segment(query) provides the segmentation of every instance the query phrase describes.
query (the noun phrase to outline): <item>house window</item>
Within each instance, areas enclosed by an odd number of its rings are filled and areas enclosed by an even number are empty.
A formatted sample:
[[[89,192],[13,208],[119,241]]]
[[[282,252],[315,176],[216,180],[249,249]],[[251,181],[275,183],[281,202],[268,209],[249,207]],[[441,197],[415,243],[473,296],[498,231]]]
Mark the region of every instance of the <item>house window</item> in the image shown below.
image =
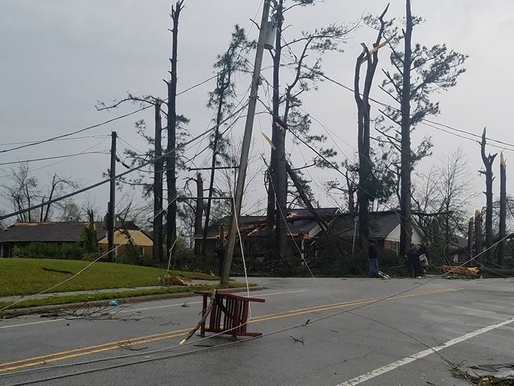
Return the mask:
[[[144,252],[144,247],[138,247],[139,251],[139,255],[142,256],[143,256],[145,251]]]
[[[399,242],[392,242],[392,250],[396,253],[398,254],[399,252]]]

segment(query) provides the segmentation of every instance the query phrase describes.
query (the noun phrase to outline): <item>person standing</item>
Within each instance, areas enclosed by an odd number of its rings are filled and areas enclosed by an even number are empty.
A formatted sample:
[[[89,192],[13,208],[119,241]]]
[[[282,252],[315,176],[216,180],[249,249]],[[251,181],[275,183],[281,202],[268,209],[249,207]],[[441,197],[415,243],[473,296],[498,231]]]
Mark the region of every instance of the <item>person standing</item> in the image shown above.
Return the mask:
[[[219,245],[214,249],[214,253],[216,257],[218,260],[219,266],[218,273],[220,277],[222,276],[225,259],[225,247],[222,243],[221,245]]]
[[[409,277],[414,278],[416,278],[419,268],[419,252],[417,248],[412,244],[411,245],[406,255],[406,262],[407,270]]]
[[[369,269],[368,274],[370,278],[378,278],[379,276],[378,252],[377,246],[374,242],[371,242],[369,249],[368,256]]]

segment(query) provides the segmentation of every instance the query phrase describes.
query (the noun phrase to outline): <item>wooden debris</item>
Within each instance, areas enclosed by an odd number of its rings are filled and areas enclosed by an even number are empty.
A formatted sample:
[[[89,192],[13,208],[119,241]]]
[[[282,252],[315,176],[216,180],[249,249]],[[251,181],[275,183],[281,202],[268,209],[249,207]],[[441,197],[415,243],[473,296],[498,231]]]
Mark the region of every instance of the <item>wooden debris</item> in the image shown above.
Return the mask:
[[[480,268],[476,267],[464,267],[458,266],[445,265],[441,266],[441,272],[445,274],[452,274],[464,276],[469,277],[475,277],[475,278],[480,276]]]

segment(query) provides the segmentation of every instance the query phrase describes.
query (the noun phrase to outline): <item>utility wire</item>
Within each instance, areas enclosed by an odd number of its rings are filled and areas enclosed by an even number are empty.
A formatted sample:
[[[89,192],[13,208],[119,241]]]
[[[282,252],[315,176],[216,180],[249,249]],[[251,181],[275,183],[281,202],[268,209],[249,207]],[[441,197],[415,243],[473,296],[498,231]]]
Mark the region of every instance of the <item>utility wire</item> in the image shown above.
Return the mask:
[[[65,158],[69,158],[82,155],[99,154],[109,154],[109,152],[103,151],[91,151],[89,152],[85,152],[70,154],[55,156],[46,157],[40,158],[30,159],[18,161],[4,162],[0,163],[0,166],[16,164],[20,164],[32,162],[36,162],[56,159]]]
[[[163,159],[176,151],[176,149],[171,149],[159,157],[154,158],[144,162],[139,165],[112,177],[101,181],[65,195],[58,197],[46,202],[41,203],[34,206],[13,212],[6,215],[0,216],[0,220],[8,218],[40,208],[52,203],[66,199],[108,183],[112,180],[122,177],[128,174],[141,169],[146,166],[160,159]],[[184,143],[183,146],[186,146],[205,136],[207,134],[214,130],[216,127],[214,126]],[[225,122],[237,114],[247,106],[247,103],[238,110],[226,118],[223,122]]]
[[[144,106],[131,112],[109,119],[105,121],[76,130],[69,133],[63,134],[56,136],[43,140],[31,142],[19,146],[13,147],[8,149],[0,150],[0,154],[9,152],[29,147],[34,146],[53,141],[60,140],[67,137],[83,132],[97,128],[116,121],[138,113],[147,109],[154,105],[147,105],[149,106]],[[211,77],[188,88],[178,93],[177,92],[177,96],[181,95],[193,89],[202,85],[215,78],[215,76],[211,76]]]

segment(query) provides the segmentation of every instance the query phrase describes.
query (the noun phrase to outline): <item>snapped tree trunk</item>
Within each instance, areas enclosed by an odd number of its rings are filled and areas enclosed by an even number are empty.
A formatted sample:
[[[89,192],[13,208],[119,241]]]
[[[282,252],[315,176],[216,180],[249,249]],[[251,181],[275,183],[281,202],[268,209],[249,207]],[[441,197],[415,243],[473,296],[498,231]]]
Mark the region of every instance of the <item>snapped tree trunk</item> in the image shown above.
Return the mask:
[[[276,26],[275,47],[273,59],[273,87],[272,110],[273,115],[272,132],[272,141],[276,148],[271,150],[271,157],[269,177],[270,177],[270,188],[268,192],[268,203],[267,222],[269,232],[275,225],[275,233],[272,238],[273,242],[270,249],[270,255],[274,255],[277,260],[284,261],[286,256],[287,244],[287,227],[286,223],[287,209],[287,177],[285,151],[285,128],[278,124],[280,101],[280,73],[282,46],[283,6],[283,0],[279,0],[276,7],[275,20]]]
[[[163,167],[164,161],[162,157],[162,130],[161,107],[162,101],[157,99],[154,106],[155,108],[155,142],[154,150],[155,154],[154,173],[154,184],[153,188],[154,202],[153,237],[153,259],[155,263],[162,264],[164,263],[163,247]]]
[[[166,217],[166,251],[171,261],[172,268],[175,262],[175,248],[173,248],[176,238],[176,222],[177,206],[176,201],[177,197],[176,180],[176,134],[177,118],[176,105],[177,83],[178,27],[180,14],[183,7],[183,0],[179,0],[172,9],[172,55],[170,60],[171,64],[171,81],[167,82],[168,88],[168,110],[167,133],[168,133],[166,162],[167,188],[168,209]]]
[[[475,214],[475,256],[476,256],[480,255],[478,258],[478,262],[483,262],[484,260],[483,256],[481,254],[483,249],[482,232],[482,215],[480,211],[476,209]]]
[[[388,9],[389,4],[380,16],[379,19],[381,25],[375,42],[373,45],[373,53],[371,54],[366,45],[362,44],[364,51],[357,57],[354,78],[354,97],[357,105],[358,117],[358,140],[359,162],[359,184],[357,194],[358,198],[359,216],[359,244],[361,251],[367,252],[369,248],[369,206],[371,194],[371,190],[372,168],[370,150],[370,110],[369,97],[375,73],[378,63],[378,51],[384,30],[385,24],[383,19]],[[361,96],[360,85],[360,71],[364,62],[367,64],[363,90]]]
[[[486,181],[486,189],[485,193],[486,197],[486,218],[485,223],[486,237],[485,241],[486,253],[485,252],[487,262],[491,262],[492,252],[490,248],[493,243],[493,230],[492,226],[493,208],[493,185],[494,177],[492,167],[497,154],[498,153],[486,155],[486,129],[484,127],[481,144],[481,155],[485,169],[479,172],[485,175]]]
[[[194,227],[195,227],[194,231],[195,235],[202,233],[202,225],[204,204],[203,197],[203,181],[201,173],[198,173],[196,181],[197,187],[197,195],[195,217],[195,223]],[[201,247],[202,251],[205,256],[205,248],[206,232],[204,232]],[[200,245],[197,243],[195,243],[194,250],[195,255],[200,254]]]
[[[411,172],[412,168],[411,149],[411,140],[410,136],[411,132],[410,104],[411,96],[411,72],[412,50],[411,45],[413,25],[413,20],[411,10],[411,0],[406,0],[406,23],[404,37],[404,54],[401,101],[401,175],[400,198],[400,212],[401,216],[400,220],[401,226],[399,251],[401,256],[405,255],[411,243],[412,236],[411,195]]]
[[[497,261],[498,265],[504,265],[504,242],[502,241],[506,235],[506,223],[507,205],[506,176],[506,162],[503,151],[500,156],[500,205],[499,228],[499,237],[500,241],[498,245],[497,252]]]
[[[472,259],[473,257],[473,241],[474,223],[473,218],[470,218],[468,225],[468,242],[467,246],[468,256],[468,260]]]

